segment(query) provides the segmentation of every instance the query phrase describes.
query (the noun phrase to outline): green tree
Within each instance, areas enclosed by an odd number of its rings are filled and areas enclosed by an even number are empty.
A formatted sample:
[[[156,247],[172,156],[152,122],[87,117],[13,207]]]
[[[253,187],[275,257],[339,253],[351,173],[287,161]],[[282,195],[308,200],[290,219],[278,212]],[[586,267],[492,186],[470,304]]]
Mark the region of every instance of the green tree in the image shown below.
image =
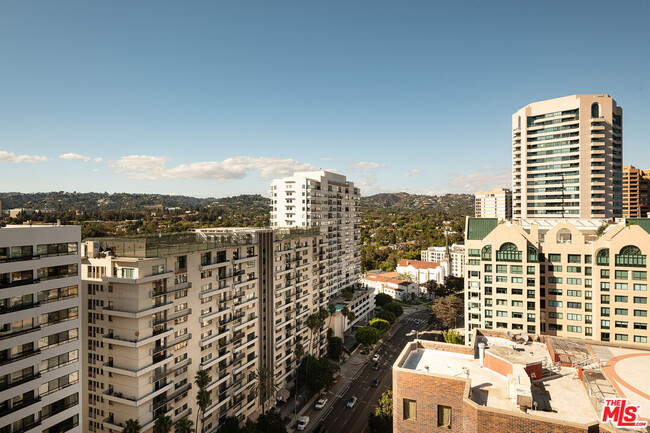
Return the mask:
[[[457,319],[462,313],[462,302],[456,295],[449,295],[436,301],[431,307],[431,311],[438,322],[443,328],[448,329],[455,327]]]
[[[122,429],[122,433],[140,433],[141,429],[141,427],[138,420],[130,419],[128,419],[125,424],[126,424],[123,430]]]
[[[393,433],[393,404],[392,391],[389,389],[383,393],[376,406],[374,413],[370,413],[368,426],[371,433]]]
[[[370,320],[369,325],[379,330],[382,334],[384,333],[390,328],[391,324],[386,320],[378,318],[377,318]]]
[[[328,357],[333,360],[339,360],[340,357],[343,351],[343,340],[338,337],[333,336],[328,338]]]
[[[208,372],[205,370],[198,370],[195,376],[195,384],[200,388],[204,388],[209,384],[211,379]]]
[[[338,372],[340,368],[338,363],[334,363],[325,357],[317,358],[311,354],[304,357],[304,358],[299,370],[299,377],[306,382],[304,382],[311,393],[315,393],[325,388],[329,388],[334,382],[335,376]]]
[[[306,324],[309,329],[310,329],[311,333],[310,348],[310,353],[313,353],[314,334],[316,330],[320,329],[324,325],[324,321],[319,313],[314,313],[307,317]]]
[[[382,293],[380,293],[375,295],[375,302],[378,307],[382,307],[387,304],[391,302],[393,302],[393,298],[390,295]]]
[[[455,344],[464,344],[464,337],[458,332],[452,329],[448,330],[442,332],[444,340],[446,343]]]
[[[197,418],[200,414],[201,432],[203,433],[204,429],[204,415],[206,410],[211,403],[210,392],[203,388],[201,388],[197,391],[196,400],[197,406],[200,408],[197,414]]]
[[[219,429],[219,433],[240,433],[241,431],[238,418],[234,416],[228,416],[224,421],[220,423]]]
[[[175,426],[175,433],[194,433],[195,431],[194,426],[194,422],[189,419],[186,416],[178,421],[177,422]]]
[[[382,310],[377,313],[376,318],[381,319],[388,321],[391,325],[396,321],[397,317],[395,314],[389,311],[385,310]]]
[[[329,316],[329,322],[328,327],[332,328],[331,327],[331,322],[332,318],[336,313],[336,305],[334,304],[329,304],[327,308],[327,309]]]
[[[444,284],[447,294],[456,294],[464,291],[464,278],[450,275],[446,277],[445,276],[445,280]]]
[[[358,328],[354,336],[356,341],[366,347],[366,349],[370,348],[373,345],[381,338],[381,334],[379,330],[371,326],[363,326],[365,327]]]
[[[287,433],[286,425],[280,413],[274,408],[272,408],[267,412],[259,416],[257,423],[257,431],[261,433]]]
[[[170,417],[164,414],[160,414],[156,419],[154,426],[154,433],[170,433],[173,425],[172,420]]]
[[[266,403],[270,397],[276,393],[278,388],[277,384],[275,382],[273,372],[266,365],[257,369],[257,371],[253,373],[253,378],[256,382],[253,389],[260,398],[260,402],[262,406],[262,413],[266,412]]]
[[[400,317],[403,313],[403,309],[401,305],[400,305],[395,302],[392,302],[385,305],[384,304],[383,310],[385,310],[394,313],[396,317]]]

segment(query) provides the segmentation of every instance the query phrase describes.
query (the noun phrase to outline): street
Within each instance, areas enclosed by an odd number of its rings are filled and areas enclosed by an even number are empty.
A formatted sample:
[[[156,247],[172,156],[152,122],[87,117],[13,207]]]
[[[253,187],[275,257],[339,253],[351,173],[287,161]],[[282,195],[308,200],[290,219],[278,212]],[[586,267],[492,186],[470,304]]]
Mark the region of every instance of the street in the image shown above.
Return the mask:
[[[427,329],[429,316],[428,310],[424,309],[408,316],[402,315],[391,335],[375,352],[380,356],[379,362],[380,368],[376,371],[372,370],[373,362],[369,356],[367,361],[348,386],[335,396],[328,396],[329,400],[319,421],[310,423],[310,431],[315,431],[317,426],[321,424],[325,427],[324,431],[330,433],[359,433],[367,431],[369,414],[373,411],[384,390],[392,388],[392,365],[407,342],[415,339],[415,335],[406,336],[412,330],[422,331]],[[347,402],[353,396],[357,397],[357,401],[353,408],[347,408]],[[370,387],[373,379],[378,379],[380,384],[376,387]],[[415,319],[423,319],[422,323],[416,324]],[[312,411],[313,417],[317,415]]]

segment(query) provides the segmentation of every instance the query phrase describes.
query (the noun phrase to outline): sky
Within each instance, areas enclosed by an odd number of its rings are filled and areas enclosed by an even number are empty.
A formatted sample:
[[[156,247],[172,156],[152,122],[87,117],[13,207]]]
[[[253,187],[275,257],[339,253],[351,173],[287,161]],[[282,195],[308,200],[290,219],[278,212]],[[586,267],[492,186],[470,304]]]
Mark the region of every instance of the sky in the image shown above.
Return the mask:
[[[247,193],[268,194],[269,180],[303,170],[326,169],[342,173],[361,187],[362,195],[403,191],[420,194],[466,193],[511,184],[511,114],[531,102],[579,93],[608,93],[624,108],[623,163],[650,169],[650,140],[647,135],[650,87],[650,1],[632,0],[613,5],[610,1],[386,1],[382,0],[274,1],[24,1],[0,1],[0,191],[40,192],[49,191],[162,193],[214,198]]]

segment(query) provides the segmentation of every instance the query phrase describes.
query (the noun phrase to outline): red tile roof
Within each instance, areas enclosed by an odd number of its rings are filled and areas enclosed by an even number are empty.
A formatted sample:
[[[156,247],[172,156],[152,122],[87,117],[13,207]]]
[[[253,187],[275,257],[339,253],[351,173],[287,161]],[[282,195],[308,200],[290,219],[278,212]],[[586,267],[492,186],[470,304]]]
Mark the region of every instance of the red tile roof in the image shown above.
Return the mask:
[[[440,262],[430,262],[426,261],[410,260],[403,259],[399,261],[398,266],[405,267],[412,266],[417,269],[434,269],[440,267]]]

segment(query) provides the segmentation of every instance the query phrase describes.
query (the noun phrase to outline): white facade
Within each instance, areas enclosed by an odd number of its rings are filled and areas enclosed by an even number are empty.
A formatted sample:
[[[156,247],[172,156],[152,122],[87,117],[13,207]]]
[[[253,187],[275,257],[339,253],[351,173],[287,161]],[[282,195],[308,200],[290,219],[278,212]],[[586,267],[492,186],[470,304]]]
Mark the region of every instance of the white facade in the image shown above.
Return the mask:
[[[368,274],[359,280],[359,283],[364,287],[374,289],[374,294],[389,294],[392,298],[402,300],[408,300],[412,295],[419,296],[419,285],[413,282],[405,281],[398,279],[398,275],[395,271],[394,273],[376,274]]]
[[[453,244],[449,249],[450,271],[452,276],[459,277],[464,277],[465,263],[465,246],[461,244]],[[421,261],[437,262],[441,263],[446,260],[447,252],[445,247],[430,247],[427,249],[421,251]]]
[[[449,265],[448,261],[435,262],[408,260],[403,259],[397,264],[396,271],[401,275],[408,275],[412,281],[419,284],[423,284],[429,281],[435,281],[438,283],[444,283],[444,279],[449,275]]]
[[[80,226],[9,226],[0,229],[0,319],[2,327],[0,331],[0,432],[81,432],[81,370],[80,309],[79,245],[80,239]]]
[[[357,289],[353,299],[349,301],[345,301],[338,299],[336,303],[337,307],[337,311],[331,320],[331,327],[335,336],[341,338],[350,333],[353,327],[360,326],[368,322],[372,318],[375,307],[375,291],[371,290]],[[341,314],[341,307],[346,306],[355,316],[353,320],[349,320]],[[329,326],[330,322],[326,322]]]
[[[484,192],[479,192],[475,193],[475,217],[492,218],[497,218],[500,220],[508,220],[512,219],[512,191],[508,189],[498,188],[493,190]]]
[[[347,180],[345,176],[325,171],[316,171],[312,172],[297,172],[293,176],[272,180],[270,193],[272,204],[270,220],[272,228],[289,227],[321,227],[321,233],[327,236],[327,258],[328,274],[326,279],[327,291],[330,298],[336,297],[342,288],[352,285],[360,276],[360,190]]]

